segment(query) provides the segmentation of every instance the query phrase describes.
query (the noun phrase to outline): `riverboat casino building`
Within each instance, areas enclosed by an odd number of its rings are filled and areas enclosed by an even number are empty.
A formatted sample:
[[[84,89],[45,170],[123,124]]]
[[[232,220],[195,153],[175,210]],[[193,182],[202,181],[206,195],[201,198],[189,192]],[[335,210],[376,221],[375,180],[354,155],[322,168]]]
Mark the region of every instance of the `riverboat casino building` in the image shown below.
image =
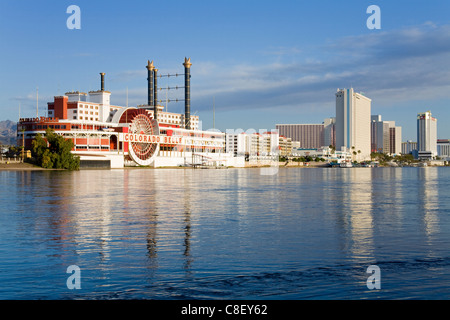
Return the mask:
[[[44,134],[47,128],[52,128],[57,133],[73,141],[74,145],[72,152],[80,157],[81,168],[98,167],[121,168],[125,166],[150,166],[154,167],[191,166],[201,165],[206,166],[243,166],[243,160],[225,153],[225,134],[217,131],[203,131],[199,129],[199,116],[190,116],[190,59],[185,58],[184,64],[185,92],[185,114],[165,112],[163,106],[158,105],[157,95],[158,89],[157,85],[158,71],[150,60],[146,67],[148,71],[148,104],[135,107],[126,107],[110,105],[111,92],[105,90],[105,74],[101,72],[101,90],[87,92],[68,92],[63,96],[55,96],[54,101],[48,103],[48,117],[26,118],[19,119],[17,134],[17,144],[31,150],[33,140],[37,133]]]

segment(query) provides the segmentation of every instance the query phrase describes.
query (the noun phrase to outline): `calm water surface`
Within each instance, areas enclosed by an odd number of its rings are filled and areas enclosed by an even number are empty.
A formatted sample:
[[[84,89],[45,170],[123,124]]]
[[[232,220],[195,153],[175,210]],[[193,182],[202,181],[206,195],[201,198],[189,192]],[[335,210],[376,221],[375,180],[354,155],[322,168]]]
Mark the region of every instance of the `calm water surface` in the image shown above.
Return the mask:
[[[280,169],[277,175],[261,175],[259,169],[200,170],[180,169],[133,169],[68,172],[50,171],[0,171],[0,299],[450,299],[450,168],[298,168]],[[81,290],[69,290],[66,285],[67,269],[72,264],[81,268]],[[375,264],[381,269],[381,290],[368,290],[366,283],[368,276],[367,267]]]

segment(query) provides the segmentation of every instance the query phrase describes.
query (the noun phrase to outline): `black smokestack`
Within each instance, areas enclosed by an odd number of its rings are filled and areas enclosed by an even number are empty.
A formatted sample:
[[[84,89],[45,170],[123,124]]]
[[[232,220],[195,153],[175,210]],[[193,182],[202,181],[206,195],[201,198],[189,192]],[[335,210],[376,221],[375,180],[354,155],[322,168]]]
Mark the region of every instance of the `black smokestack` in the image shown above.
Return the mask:
[[[105,73],[100,73],[101,77],[101,91],[104,91],[104,77]]]
[[[191,130],[190,117],[190,69],[191,65],[190,58],[189,59],[185,58],[185,62],[183,64],[185,68],[185,129]]]
[[[154,119],[157,120],[158,111],[157,108],[157,74],[158,69],[155,68],[153,72],[154,72]]]
[[[154,101],[154,96],[153,89],[154,91],[153,78],[153,69],[154,71],[153,60],[151,63],[148,59],[148,64],[146,67],[148,71],[148,79],[147,77],[148,83],[148,104],[149,106],[153,106]]]

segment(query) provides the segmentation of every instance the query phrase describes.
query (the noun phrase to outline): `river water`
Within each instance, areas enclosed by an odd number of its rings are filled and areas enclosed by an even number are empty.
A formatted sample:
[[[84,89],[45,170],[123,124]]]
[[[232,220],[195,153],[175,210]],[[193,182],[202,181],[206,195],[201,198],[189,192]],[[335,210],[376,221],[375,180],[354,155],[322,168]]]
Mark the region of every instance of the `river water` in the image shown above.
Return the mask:
[[[442,168],[281,168],[273,175],[261,174],[261,169],[144,169],[61,171],[0,171],[0,299],[260,299],[271,300],[326,299],[450,299],[450,169]],[[76,280],[81,289],[69,289],[67,267],[77,265],[80,271]],[[374,264],[378,269],[379,288],[369,289],[367,282],[372,275],[367,269]]]

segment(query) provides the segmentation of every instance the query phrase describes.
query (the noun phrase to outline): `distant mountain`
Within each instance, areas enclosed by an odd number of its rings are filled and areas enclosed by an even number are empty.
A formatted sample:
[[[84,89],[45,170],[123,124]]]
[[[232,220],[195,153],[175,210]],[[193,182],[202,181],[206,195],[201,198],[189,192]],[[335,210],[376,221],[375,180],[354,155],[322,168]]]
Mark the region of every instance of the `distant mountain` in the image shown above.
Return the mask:
[[[0,121],[0,144],[14,145],[16,144],[16,140],[17,132],[16,133],[17,127],[17,123],[9,120],[4,120],[6,121]]]

